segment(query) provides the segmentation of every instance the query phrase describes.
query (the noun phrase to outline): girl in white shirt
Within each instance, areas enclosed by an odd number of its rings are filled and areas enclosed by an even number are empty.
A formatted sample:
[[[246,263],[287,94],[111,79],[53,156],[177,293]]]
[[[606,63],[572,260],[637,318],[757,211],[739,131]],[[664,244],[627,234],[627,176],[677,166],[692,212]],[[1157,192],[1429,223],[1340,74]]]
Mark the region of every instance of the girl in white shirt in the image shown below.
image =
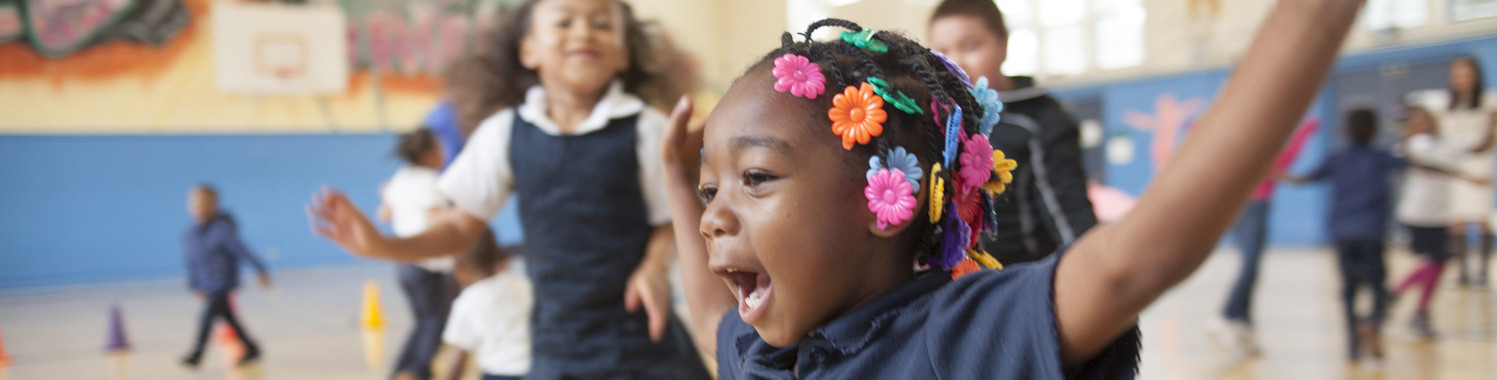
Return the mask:
[[[1404,277],[1393,290],[1394,298],[1415,285],[1422,288],[1416,312],[1411,324],[1415,333],[1424,338],[1433,338],[1434,332],[1430,324],[1428,306],[1435,293],[1438,281],[1446,263],[1452,257],[1448,246],[1450,225],[1453,220],[1450,195],[1452,185],[1460,180],[1452,177],[1458,170],[1460,162],[1466,155],[1465,149],[1454,142],[1442,138],[1429,112],[1425,108],[1413,107],[1410,111],[1405,127],[1405,139],[1402,149],[1411,162],[1396,211],[1398,221],[1409,230],[1411,251],[1426,257],[1419,266]]]
[[[1445,139],[1465,149],[1467,154],[1458,163],[1457,169],[1465,176],[1484,178],[1493,176],[1497,169],[1497,157],[1493,149],[1494,127],[1497,123],[1497,98],[1486,92],[1479,64],[1473,56],[1454,60],[1450,65],[1449,78],[1450,89],[1446,93],[1431,97],[1428,106]],[[1459,181],[1451,184],[1451,214],[1454,220],[1451,231],[1453,250],[1460,265],[1460,284],[1481,285],[1486,284],[1488,260],[1492,252],[1492,230],[1487,221],[1493,210],[1497,194],[1490,183],[1475,183]],[[1467,226],[1477,226],[1480,234],[1476,273],[1472,276],[1466,260]]]
[[[441,344],[441,335],[457,287],[452,278],[452,258],[440,257],[413,262],[399,264],[398,273],[400,284],[415,317],[414,326],[403,347],[392,376],[398,379],[431,379],[431,362]],[[381,220],[392,224],[393,232],[398,236],[412,236],[424,232],[429,226],[429,212],[448,207],[448,201],[437,188],[437,180],[443,164],[443,149],[430,129],[422,128],[401,135],[395,154],[406,163],[381,188],[382,203],[379,212]]]

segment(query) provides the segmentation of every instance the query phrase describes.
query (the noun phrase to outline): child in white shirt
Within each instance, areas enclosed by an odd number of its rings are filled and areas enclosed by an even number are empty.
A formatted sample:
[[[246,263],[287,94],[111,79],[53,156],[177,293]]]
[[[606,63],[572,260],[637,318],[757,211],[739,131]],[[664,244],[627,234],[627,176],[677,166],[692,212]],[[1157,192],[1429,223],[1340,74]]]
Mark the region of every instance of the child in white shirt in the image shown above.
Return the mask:
[[[509,270],[510,256],[508,252],[499,248],[492,230],[486,229],[474,246],[457,257],[454,274],[465,287],[454,303],[442,337],[445,342],[459,350],[459,355],[447,379],[457,379],[461,376],[467,357],[473,356],[484,380],[502,380],[519,379],[529,371],[531,358],[529,322],[533,299],[531,283],[517,270]]]
[[[1447,245],[1449,238],[1448,228],[1454,221],[1449,194],[1454,181],[1463,180],[1452,177],[1466,153],[1461,147],[1452,144],[1446,139],[1441,139],[1438,127],[1426,109],[1415,107],[1410,109],[1405,128],[1405,141],[1402,148],[1411,163],[1396,212],[1398,221],[1408,228],[1411,237],[1410,250],[1426,258],[1419,266],[1404,277],[1392,291],[1395,297],[1414,286],[1421,287],[1418,306],[1411,324],[1415,333],[1425,339],[1433,338],[1435,334],[1430,324],[1428,306],[1433,297],[1445,264],[1453,256]]]

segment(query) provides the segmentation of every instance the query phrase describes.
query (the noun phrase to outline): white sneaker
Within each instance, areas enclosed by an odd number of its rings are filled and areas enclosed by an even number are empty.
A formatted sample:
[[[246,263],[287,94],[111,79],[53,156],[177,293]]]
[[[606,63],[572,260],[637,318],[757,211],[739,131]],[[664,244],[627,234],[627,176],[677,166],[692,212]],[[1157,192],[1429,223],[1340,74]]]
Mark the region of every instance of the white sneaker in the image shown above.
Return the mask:
[[[1208,322],[1208,331],[1212,341],[1221,349],[1228,351],[1236,355],[1246,357],[1257,357],[1261,353],[1257,344],[1252,326],[1244,322],[1217,317]]]

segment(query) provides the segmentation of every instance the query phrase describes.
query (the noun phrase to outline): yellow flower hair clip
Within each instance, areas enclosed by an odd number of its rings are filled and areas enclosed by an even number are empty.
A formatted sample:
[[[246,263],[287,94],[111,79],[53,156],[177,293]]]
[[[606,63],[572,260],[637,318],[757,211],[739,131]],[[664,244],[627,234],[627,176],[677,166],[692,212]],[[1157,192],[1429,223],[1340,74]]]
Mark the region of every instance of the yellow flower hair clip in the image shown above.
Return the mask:
[[[1017,162],[1012,159],[1007,159],[1002,151],[994,149],[992,156],[994,167],[994,174],[987,183],[982,186],[984,190],[995,196],[1006,191],[1006,185],[1012,182],[1013,178],[1012,171],[1017,168]]]

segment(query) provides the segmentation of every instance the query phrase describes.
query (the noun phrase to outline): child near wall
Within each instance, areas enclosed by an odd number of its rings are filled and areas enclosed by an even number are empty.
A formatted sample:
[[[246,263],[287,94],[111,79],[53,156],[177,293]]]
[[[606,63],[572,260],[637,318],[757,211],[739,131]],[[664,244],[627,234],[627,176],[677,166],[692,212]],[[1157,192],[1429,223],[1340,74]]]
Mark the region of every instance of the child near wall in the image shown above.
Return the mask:
[[[1411,107],[1406,121],[1402,149],[1410,162],[1396,214],[1398,221],[1409,231],[1411,251],[1424,257],[1416,268],[1408,273],[1392,291],[1395,299],[1413,287],[1421,287],[1415,313],[1411,321],[1411,327],[1415,334],[1424,339],[1433,339],[1436,334],[1430,321],[1429,306],[1438,288],[1438,282],[1452,253],[1448,246],[1449,238],[1449,227],[1453,222],[1448,194],[1453,181],[1468,180],[1459,177],[1461,159],[1466,153],[1465,149],[1442,139],[1439,129],[1429,112],[1421,107]]]
[[[435,132],[425,127],[400,135],[395,153],[405,164],[379,189],[382,200],[379,210],[380,219],[390,223],[396,236],[413,236],[421,233],[431,224],[429,214],[449,206],[449,202],[437,188],[437,180],[444,161],[444,150]],[[441,345],[441,335],[457,288],[452,277],[452,258],[440,257],[412,263],[399,263],[397,269],[399,281],[415,319],[412,329],[403,346],[391,376],[398,380],[410,379],[421,380],[430,379],[432,375],[431,363]]]

